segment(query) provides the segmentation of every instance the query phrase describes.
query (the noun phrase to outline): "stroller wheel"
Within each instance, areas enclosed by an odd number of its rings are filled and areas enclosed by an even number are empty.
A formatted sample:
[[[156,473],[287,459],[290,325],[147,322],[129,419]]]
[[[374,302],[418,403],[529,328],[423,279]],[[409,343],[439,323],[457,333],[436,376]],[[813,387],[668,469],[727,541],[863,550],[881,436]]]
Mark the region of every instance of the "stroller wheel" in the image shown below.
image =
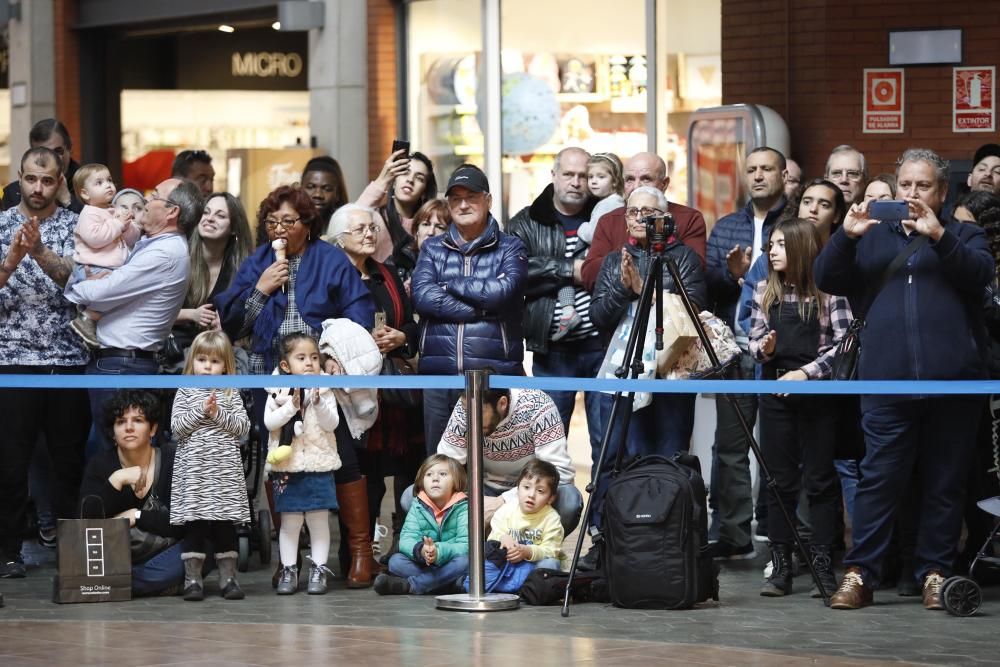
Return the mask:
[[[262,565],[267,565],[271,562],[272,554],[272,539],[271,535],[272,529],[271,518],[268,510],[260,510],[258,514],[258,520],[257,524],[258,532],[260,561]]]
[[[976,614],[982,603],[982,595],[980,587],[974,580],[961,576],[953,576],[945,581],[941,589],[941,598],[943,606],[952,615],[960,617],[967,617]]]
[[[245,572],[248,570],[250,550],[250,540],[248,535],[242,535],[238,537],[238,561],[237,565],[240,572]]]

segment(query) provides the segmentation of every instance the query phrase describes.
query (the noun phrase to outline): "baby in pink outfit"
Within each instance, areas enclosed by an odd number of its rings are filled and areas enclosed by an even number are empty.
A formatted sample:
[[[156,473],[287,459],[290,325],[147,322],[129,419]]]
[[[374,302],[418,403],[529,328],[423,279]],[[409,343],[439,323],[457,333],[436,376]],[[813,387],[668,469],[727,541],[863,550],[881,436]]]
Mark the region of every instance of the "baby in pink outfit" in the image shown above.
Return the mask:
[[[104,277],[124,264],[131,249],[139,238],[141,231],[132,206],[112,206],[117,191],[107,166],[92,163],[81,166],[74,175],[73,186],[78,198],[85,204],[81,212],[74,233],[75,246],[73,259],[76,265],[68,287],[82,280],[97,279]],[[69,325],[90,347],[100,347],[96,335],[96,323],[102,315],[90,309],[86,309]],[[128,191],[132,197],[142,200],[141,194],[135,191]]]

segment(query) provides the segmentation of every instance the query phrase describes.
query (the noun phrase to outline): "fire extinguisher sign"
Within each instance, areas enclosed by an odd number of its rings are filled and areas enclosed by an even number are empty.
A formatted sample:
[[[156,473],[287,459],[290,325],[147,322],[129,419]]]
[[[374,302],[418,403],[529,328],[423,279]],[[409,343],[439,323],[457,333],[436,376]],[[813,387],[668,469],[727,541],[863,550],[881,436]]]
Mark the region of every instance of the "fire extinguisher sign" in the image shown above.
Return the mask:
[[[953,132],[992,132],[996,129],[995,65],[986,67],[953,67]]]
[[[904,69],[864,69],[863,118],[863,133],[902,133],[904,129]]]

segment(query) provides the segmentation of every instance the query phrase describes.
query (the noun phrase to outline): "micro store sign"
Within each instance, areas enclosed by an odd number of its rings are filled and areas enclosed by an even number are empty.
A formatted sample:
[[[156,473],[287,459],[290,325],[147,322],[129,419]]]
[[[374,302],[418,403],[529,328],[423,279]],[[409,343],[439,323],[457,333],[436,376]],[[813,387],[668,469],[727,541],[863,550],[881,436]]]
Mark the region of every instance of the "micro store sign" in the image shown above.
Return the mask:
[[[177,89],[303,90],[307,90],[307,33],[283,33],[268,29],[256,30],[238,30],[234,33],[206,32],[182,35],[177,38]]]

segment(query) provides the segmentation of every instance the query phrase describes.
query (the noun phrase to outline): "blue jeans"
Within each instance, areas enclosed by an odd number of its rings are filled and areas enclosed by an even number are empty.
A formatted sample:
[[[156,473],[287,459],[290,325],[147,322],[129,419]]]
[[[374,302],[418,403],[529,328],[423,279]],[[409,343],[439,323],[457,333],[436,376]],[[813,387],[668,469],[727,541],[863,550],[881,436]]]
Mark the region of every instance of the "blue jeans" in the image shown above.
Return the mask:
[[[536,377],[569,377],[592,378],[597,376],[605,354],[604,349],[586,350],[573,350],[583,343],[550,344],[550,351],[546,354],[535,354],[533,359],[532,374]],[[584,392],[584,403],[592,451],[598,452],[604,430],[604,425],[600,408],[600,392]],[[559,412],[567,437],[576,401],[576,392],[568,391],[548,391]]]
[[[183,541],[177,543],[143,563],[132,566],[132,590],[134,595],[139,596],[156,594],[175,584],[182,584],[184,577],[184,565],[181,559],[181,554],[187,550]]]
[[[859,461],[852,459],[838,459],[834,461],[835,469],[839,477],[841,486],[843,499],[847,515],[853,523],[854,516],[855,496],[860,477]]]
[[[424,389],[423,394],[424,426],[426,451],[428,456],[437,453],[437,448],[456,403],[462,394],[462,390],[442,389]]]
[[[623,462],[638,456],[658,455],[668,458],[679,452],[688,450],[694,423],[695,394],[653,394],[651,404],[632,414],[626,439]],[[596,484],[592,499],[591,526],[600,527],[604,496],[610,483],[610,477],[617,455],[616,449],[621,437],[622,419],[631,406],[626,398],[613,427],[599,478]],[[601,399],[602,423],[608,423],[614,401],[614,395],[602,394]],[[599,449],[592,455],[595,463],[599,457]]]
[[[468,575],[469,567],[469,560],[467,555],[458,555],[441,565],[422,565],[414,561],[408,556],[401,553],[391,555],[389,562],[389,570],[391,574],[400,577],[406,578],[409,584],[411,594],[432,594],[447,590],[455,584],[460,578]]]
[[[919,580],[931,570],[937,570],[947,577],[952,573],[962,526],[962,517],[965,488],[981,414],[981,402],[976,397],[938,397],[909,400],[865,410],[861,419],[866,441],[866,453],[860,464],[861,478],[857,486],[854,509],[853,545],[844,560],[844,566],[860,566],[866,585],[876,587],[901,500],[916,471],[921,495],[914,570]]]
[[[156,359],[117,357],[108,357],[104,358],[94,358],[87,367],[86,375],[154,375],[158,373],[159,365]],[[105,432],[104,413],[103,407],[107,401],[117,390],[113,389],[90,389],[89,393],[92,416],[96,434],[96,440],[100,448],[110,449],[115,445],[107,436]]]

